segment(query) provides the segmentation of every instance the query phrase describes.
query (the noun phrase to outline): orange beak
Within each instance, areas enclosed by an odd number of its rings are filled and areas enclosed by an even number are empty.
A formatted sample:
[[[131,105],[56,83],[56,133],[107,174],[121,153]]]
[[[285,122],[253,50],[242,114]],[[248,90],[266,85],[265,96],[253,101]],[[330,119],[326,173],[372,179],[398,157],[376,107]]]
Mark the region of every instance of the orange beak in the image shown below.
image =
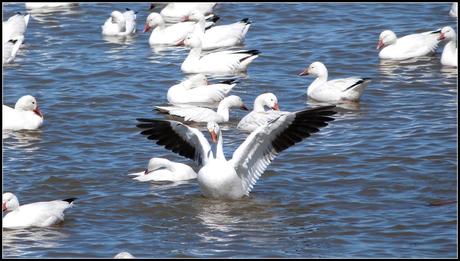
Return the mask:
[[[377,45],[376,49],[379,49],[383,47],[384,45],[383,40],[379,40],[378,44]]]
[[[438,40],[444,40],[445,38],[445,37],[444,33],[440,33],[440,37],[439,35]]]
[[[273,107],[274,110],[279,111],[279,107],[278,103],[275,103],[275,105]]]
[[[306,69],[297,75],[302,76],[309,75],[308,68]]]
[[[213,143],[217,143],[217,134],[213,131],[211,131],[210,134],[211,134],[211,138],[213,142]]]
[[[38,106],[37,107],[37,108],[33,110],[34,113],[39,116],[43,118],[43,115],[40,110]]]
[[[144,27],[143,33],[147,32],[152,28],[146,23]]]

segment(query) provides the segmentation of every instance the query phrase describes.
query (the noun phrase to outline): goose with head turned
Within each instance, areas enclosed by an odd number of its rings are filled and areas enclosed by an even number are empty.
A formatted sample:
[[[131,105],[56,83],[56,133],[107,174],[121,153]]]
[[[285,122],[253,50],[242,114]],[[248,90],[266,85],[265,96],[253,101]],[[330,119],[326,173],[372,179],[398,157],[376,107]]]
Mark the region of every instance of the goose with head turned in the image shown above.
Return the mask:
[[[328,81],[328,71],[326,67],[323,63],[316,61],[299,74],[299,76],[312,75],[318,77],[309,86],[307,90],[307,95],[314,100],[324,102],[334,102],[351,101],[355,102],[359,101],[366,87],[367,87],[371,80],[370,78],[353,77],[331,80]]]
[[[244,19],[239,22],[233,23],[231,24],[214,26],[206,30],[205,19],[204,15],[198,11],[194,10],[188,15],[183,18],[183,21],[196,21],[196,25],[194,30],[194,34],[199,36],[202,41],[202,50],[208,50],[238,45],[243,43],[246,35],[248,31],[251,24],[248,18]]]
[[[236,86],[235,80],[233,79],[223,81],[218,83],[212,84],[208,84],[207,77],[203,74],[195,74],[180,83],[173,86],[168,89],[167,95],[167,99],[169,103],[176,105],[184,104],[195,105],[214,105],[224,99],[229,92]]]
[[[144,33],[153,30],[149,38],[149,45],[176,45],[180,43],[189,33],[193,32],[195,26],[195,22],[188,21],[186,22],[180,22],[166,27],[166,23],[161,15],[157,13],[153,12],[146,18],[146,22],[144,28]]]
[[[129,174],[127,175],[133,176],[137,176],[132,179],[143,182],[148,181],[180,181],[193,179],[197,177],[196,172],[192,168],[185,164],[181,163],[173,162],[167,159],[161,158],[150,158],[147,169],[141,172]]]
[[[239,108],[243,110],[248,110],[241,99],[241,98],[235,95],[233,95],[226,97],[220,101],[216,111],[211,109],[197,106],[155,106],[159,111],[167,113],[174,116],[183,117],[184,121],[203,122],[208,122],[212,121],[220,123],[229,121],[229,114],[230,108]]]
[[[203,195],[207,197],[223,199],[239,199],[249,194],[256,182],[274,158],[282,151],[301,141],[312,134],[317,132],[323,127],[327,126],[329,121],[335,120],[328,116],[335,115],[334,106],[325,106],[282,115],[266,125],[261,126],[251,133],[246,139],[235,151],[231,160],[227,160],[224,154],[222,133],[218,124],[214,122],[208,122],[207,128],[211,136],[212,142],[217,145],[213,148],[198,129],[189,127],[179,122],[153,119],[137,119],[140,123],[136,126],[144,130],[140,133],[157,143],[174,152],[196,161],[200,167],[197,178]]]
[[[126,11],[122,13],[119,11],[113,11],[102,27],[102,34],[108,36],[125,36],[133,34],[136,32],[136,14],[138,13],[133,11],[126,7]]]
[[[191,49],[187,57],[181,65],[181,70],[186,73],[198,73],[221,74],[234,74],[246,71],[249,64],[256,58],[260,52],[257,50],[240,50],[224,51],[212,52],[202,56],[202,43],[200,38],[198,35],[190,34],[178,45],[184,45],[190,47]]]
[[[180,21],[184,16],[188,15],[191,11],[195,10],[206,16],[212,13],[216,3],[207,3],[169,3],[161,10],[160,14],[164,17],[165,21],[175,23]]]
[[[8,192],[3,194],[2,205],[2,211],[7,212],[2,221],[3,228],[8,228],[13,229],[31,227],[47,227],[62,222],[64,219],[64,211],[73,205],[73,201],[77,198],[71,198],[62,200],[58,200],[43,202],[37,202],[24,205],[19,205],[19,202],[17,198],[14,194]]]
[[[438,38],[439,36],[440,30],[426,32],[408,35],[398,38],[394,32],[390,30],[384,30],[379,36],[379,40],[376,48],[380,50],[379,55],[380,59],[403,60],[416,57],[424,56],[433,53],[437,47],[439,42]]]
[[[458,52],[457,51],[457,37],[455,32],[453,28],[449,26],[448,26],[441,28],[441,33],[438,39],[442,41],[447,41],[446,45],[444,47],[441,58],[441,64],[447,66],[457,67]]]

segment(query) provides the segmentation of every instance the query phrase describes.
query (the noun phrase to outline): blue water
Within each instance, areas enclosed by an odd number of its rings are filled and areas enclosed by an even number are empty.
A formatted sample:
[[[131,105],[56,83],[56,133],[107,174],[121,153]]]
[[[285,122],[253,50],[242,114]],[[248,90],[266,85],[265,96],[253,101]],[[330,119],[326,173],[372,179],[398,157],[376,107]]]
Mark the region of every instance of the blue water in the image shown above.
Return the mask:
[[[255,97],[265,91],[277,94],[282,110],[294,111],[317,105],[307,99],[306,91],[313,78],[296,75],[317,59],[328,67],[330,78],[357,76],[373,78],[359,104],[349,108],[340,108],[335,121],[315,135],[281,153],[258,181],[249,197],[234,202],[203,198],[195,180],[181,183],[141,183],[133,180],[126,174],[143,170],[151,157],[162,157],[188,164],[198,171],[196,164],[147,140],[136,127],[136,118],[165,118],[151,109],[156,105],[165,104],[167,88],[185,78],[179,67],[189,51],[181,47],[160,50],[148,46],[148,33],[141,32],[148,13],[149,3],[83,3],[74,8],[43,14],[32,14],[26,34],[26,41],[13,63],[3,67],[3,103],[12,107],[18,98],[26,94],[35,95],[46,120],[41,130],[3,133],[3,191],[15,192],[21,204],[73,197],[78,197],[74,207],[66,211],[65,222],[55,227],[2,231],[3,257],[34,257],[55,258],[84,257],[109,258],[124,250],[137,257],[219,257],[404,258],[457,258],[457,203],[433,206],[432,202],[457,200],[457,112],[458,100],[457,69],[444,67],[440,63],[442,43],[433,56],[399,63],[380,62],[376,46],[381,30],[392,29],[398,36],[433,30],[449,25],[457,31],[457,19],[448,16],[451,3],[297,3],[293,4],[261,3],[218,4],[214,12],[221,17],[220,24],[228,24],[248,17],[253,21],[243,48],[261,50],[261,55],[250,65],[246,76],[239,76],[239,83],[230,93],[240,96],[250,108]],[[102,38],[100,27],[113,10],[123,10],[127,7],[137,11],[137,34],[127,41]],[[224,147],[228,158],[246,137],[234,127],[246,112],[238,110],[231,112],[231,122],[224,125]],[[26,12],[23,2],[3,5],[3,21],[19,10]],[[211,83],[221,78],[209,77]]]

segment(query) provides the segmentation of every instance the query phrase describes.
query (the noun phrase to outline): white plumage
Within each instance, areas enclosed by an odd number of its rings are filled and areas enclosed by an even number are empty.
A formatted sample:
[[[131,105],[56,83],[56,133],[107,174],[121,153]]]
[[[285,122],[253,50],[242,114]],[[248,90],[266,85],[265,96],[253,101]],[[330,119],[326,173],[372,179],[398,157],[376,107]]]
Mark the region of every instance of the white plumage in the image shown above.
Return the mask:
[[[34,97],[30,95],[26,95],[21,97],[16,103],[14,108],[4,105],[2,105],[2,129],[16,130],[20,130],[24,129],[31,130],[38,129],[43,123],[43,115],[38,107],[38,103]]]
[[[196,178],[197,176],[196,172],[192,168],[187,165],[180,163],[173,162],[169,160],[162,158],[151,158],[149,161],[148,166],[146,170],[141,172],[128,174],[132,176],[137,176],[132,179],[143,182],[146,181],[177,181],[188,180]]]

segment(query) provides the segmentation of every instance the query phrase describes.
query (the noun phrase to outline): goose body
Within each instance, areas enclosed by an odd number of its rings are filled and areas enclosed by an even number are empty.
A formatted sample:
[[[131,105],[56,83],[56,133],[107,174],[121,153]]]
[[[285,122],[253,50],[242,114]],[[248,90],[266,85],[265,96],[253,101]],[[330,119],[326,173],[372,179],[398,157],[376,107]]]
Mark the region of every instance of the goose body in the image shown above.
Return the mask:
[[[75,198],[71,198],[62,200],[58,200],[43,202],[36,202],[20,206],[16,196],[13,194],[8,192],[3,194],[3,201],[2,208],[3,212],[7,211],[7,214],[2,219],[3,228],[9,228],[13,229],[17,228],[36,227],[47,227],[62,222],[64,219],[64,211],[73,205]]]
[[[445,66],[448,66],[457,67],[457,63],[458,55],[456,34],[454,30],[449,26],[445,26],[447,27],[442,28],[441,33],[438,40],[447,41],[446,45],[444,47],[441,58],[441,64]]]
[[[23,15],[19,12],[14,15],[10,17],[7,21],[3,22],[2,32],[3,42],[4,45],[7,42],[12,39],[16,39],[16,37],[20,37],[21,35],[23,40],[25,35],[25,34],[30,17],[30,14],[24,15]]]
[[[331,80],[328,81],[328,72],[326,66],[322,63],[317,61],[313,63],[307,68],[299,74],[300,76],[309,75],[313,75],[318,77],[310,85],[307,91],[307,95],[314,100],[324,102],[332,102],[351,101],[355,102],[359,101],[366,87],[367,87],[371,80],[370,78],[353,77]]]
[[[212,13],[213,9],[216,5],[216,3],[169,3],[164,7],[160,13],[165,19],[168,22],[177,22],[183,19],[183,17],[187,15],[192,11],[196,10],[203,15],[207,15]]]
[[[102,34],[108,36],[125,36],[133,34],[136,32],[136,12],[128,9],[128,10],[122,13],[118,11],[113,11],[108,19],[107,19],[102,27]]]
[[[229,80],[214,84],[208,84],[207,80],[205,75],[201,74],[197,74],[190,77],[184,81],[169,88],[167,95],[167,99],[169,103],[177,105],[184,104],[202,104],[214,104],[219,102],[227,96],[227,95],[236,85],[233,80]]]
[[[15,36],[15,37],[11,39],[7,42],[3,43],[2,54],[2,64],[5,64],[13,62],[16,56],[16,55],[20,48],[22,43],[23,43],[23,36]]]
[[[181,65],[181,70],[186,73],[199,73],[222,74],[234,74],[246,71],[249,64],[256,58],[260,52],[256,50],[245,50],[225,51],[213,52],[202,56],[201,42],[200,37],[192,34],[189,34],[182,43],[191,48],[191,49],[187,57]]]
[[[168,26],[167,26],[161,14],[155,13],[151,13],[147,18],[144,28],[144,32],[148,32],[153,28],[152,32],[149,38],[149,45],[176,45],[182,41],[183,41],[186,36],[194,30],[195,23],[190,21],[186,22],[181,22]]]
[[[132,179],[143,182],[148,181],[177,181],[188,180],[196,178],[197,176],[196,172],[192,168],[187,165],[180,163],[173,162],[163,158],[152,158],[149,162],[147,169],[145,171],[131,174],[128,174],[132,176],[137,176]]]
[[[382,59],[399,60],[403,60],[416,57],[424,56],[433,53],[437,47],[439,42],[438,38],[439,36],[440,30],[433,31],[408,35],[398,38],[395,33],[389,30],[385,30],[380,34],[377,49],[381,49],[378,56]]]
[[[327,122],[332,121],[331,115],[336,113],[331,109],[335,106],[324,106],[283,115],[266,125],[260,127],[253,131],[235,151],[231,160],[226,159],[223,150],[223,140],[219,125],[214,122],[208,122],[207,127],[213,141],[216,145],[213,149],[202,133],[197,129],[189,127],[179,122],[150,119],[138,119],[139,123],[137,126],[144,130],[140,133],[146,136],[151,140],[156,140],[158,145],[163,145],[167,149],[196,161],[200,167],[197,178],[203,195],[207,197],[223,199],[238,199],[249,194],[256,182],[271,162],[279,153],[305,138],[316,132],[321,128],[327,126]]]
[[[33,96],[27,95],[20,98],[16,103],[14,108],[4,105],[2,105],[2,129],[15,130],[20,130],[24,129],[29,130],[34,130],[39,128],[43,123],[43,115],[39,109],[38,104],[36,100]]]

